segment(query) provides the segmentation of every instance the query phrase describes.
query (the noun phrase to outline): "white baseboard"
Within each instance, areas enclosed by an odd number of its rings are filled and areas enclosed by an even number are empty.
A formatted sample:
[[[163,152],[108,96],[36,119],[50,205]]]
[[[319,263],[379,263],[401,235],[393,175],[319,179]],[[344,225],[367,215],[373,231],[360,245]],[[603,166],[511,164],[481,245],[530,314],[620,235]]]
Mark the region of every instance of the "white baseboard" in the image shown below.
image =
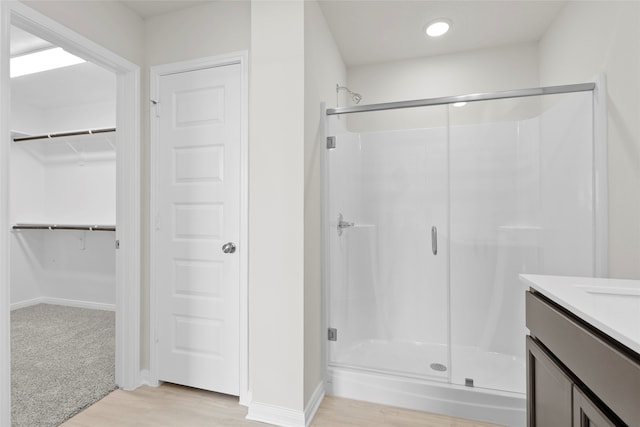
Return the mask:
[[[240,394],[239,399],[239,404],[246,407],[249,407],[253,399],[252,398],[252,394],[251,390],[247,390],[243,398],[243,393]]]
[[[139,376],[140,380],[140,385],[145,385],[152,386],[150,378],[150,371],[147,369],[142,369],[140,372]]]
[[[309,426],[322,402],[324,398],[325,394],[324,385],[324,381],[321,381],[317,386],[315,390],[305,408],[304,414],[305,418],[305,426]]]
[[[256,402],[250,402],[247,417],[247,419],[283,427],[308,427],[316,413],[325,395],[323,382],[320,382],[316,388],[305,408],[303,412],[273,405]]]
[[[13,303],[9,306],[11,311],[23,308],[38,304],[43,303],[43,298],[39,297],[41,298],[36,298]]]
[[[39,304],[48,304],[82,308],[95,309],[109,311],[115,311],[116,307],[115,304],[98,303],[94,302],[47,297],[40,297],[29,300],[26,300],[11,304],[11,310],[13,310]]]
[[[152,387],[158,387],[160,386],[160,382],[156,380],[157,381],[153,381],[151,378],[151,374],[149,369],[144,369],[140,371],[140,385],[146,385]]]
[[[250,402],[248,412],[246,419],[265,423],[283,427],[305,427],[305,414],[303,411],[299,411],[273,405],[256,402]]]

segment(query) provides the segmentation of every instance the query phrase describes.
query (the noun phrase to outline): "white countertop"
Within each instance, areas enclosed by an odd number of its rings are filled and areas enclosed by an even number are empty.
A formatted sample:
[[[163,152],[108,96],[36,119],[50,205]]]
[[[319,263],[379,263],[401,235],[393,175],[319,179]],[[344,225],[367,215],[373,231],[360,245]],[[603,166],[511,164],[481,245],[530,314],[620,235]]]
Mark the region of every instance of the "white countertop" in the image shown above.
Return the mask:
[[[640,354],[640,280],[632,280],[574,277],[535,275],[524,274],[519,276],[523,282],[601,331]]]

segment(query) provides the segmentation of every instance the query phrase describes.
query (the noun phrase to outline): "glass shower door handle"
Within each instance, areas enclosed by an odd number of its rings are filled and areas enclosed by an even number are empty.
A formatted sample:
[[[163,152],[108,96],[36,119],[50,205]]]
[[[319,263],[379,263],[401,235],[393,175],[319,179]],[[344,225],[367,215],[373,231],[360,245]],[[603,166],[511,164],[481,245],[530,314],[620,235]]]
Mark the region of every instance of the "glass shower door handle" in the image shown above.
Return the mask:
[[[432,250],[433,255],[437,255],[438,250],[437,233],[437,227],[433,226],[432,226],[431,230]]]

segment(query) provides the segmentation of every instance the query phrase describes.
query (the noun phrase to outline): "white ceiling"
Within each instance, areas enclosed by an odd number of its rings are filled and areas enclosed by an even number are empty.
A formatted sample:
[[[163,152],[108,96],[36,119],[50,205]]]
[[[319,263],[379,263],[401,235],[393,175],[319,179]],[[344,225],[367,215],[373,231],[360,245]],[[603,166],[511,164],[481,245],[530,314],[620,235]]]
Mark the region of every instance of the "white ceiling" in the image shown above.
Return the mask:
[[[120,0],[123,4],[135,12],[142,18],[147,18],[183,9],[212,0],[151,0]]]
[[[23,55],[32,52],[52,47],[52,44],[12,25],[10,39],[11,39],[10,52],[11,57]]]
[[[87,62],[80,64],[19,77],[11,79],[11,93],[12,99],[24,105],[40,109],[56,108],[93,103],[114,102],[116,94],[116,79],[115,74],[91,63]],[[11,33],[11,54],[14,56],[48,48],[54,45],[16,27],[12,26]]]
[[[427,56],[527,42],[538,41],[567,1],[552,0],[344,0],[318,0],[330,28],[346,64],[350,66]],[[187,8],[198,4],[217,0],[120,0],[142,18],[146,18]],[[425,25],[438,18],[447,18],[453,23],[448,35],[436,39],[425,37],[423,30]]]
[[[345,62],[349,66],[449,53],[526,42],[537,41],[549,26],[566,2],[562,1],[523,1],[505,0],[493,1],[477,0],[473,1],[387,0],[320,0],[320,5]],[[26,104],[42,109],[93,102],[106,102],[115,98],[115,75],[92,64],[87,63],[12,79],[12,96]],[[143,18],[171,12],[212,0],[177,0],[172,1],[140,0],[121,1]],[[14,27],[11,36],[11,52],[15,55],[50,47],[49,43]],[[452,27],[449,33],[439,38],[429,38],[423,35],[423,28],[430,21],[444,17],[452,21]]]
[[[19,77],[11,79],[12,98],[24,105],[43,110],[96,103],[114,102],[116,97],[116,79],[115,74],[91,63],[87,62],[81,64]]]
[[[387,0],[383,1],[349,0],[323,0],[319,3],[345,62],[349,66],[444,54],[525,42],[538,41],[567,1],[515,1],[511,0],[491,1],[478,0],[470,1]],[[431,38],[424,35],[424,26],[437,18],[448,18],[452,23],[449,33],[439,38]]]

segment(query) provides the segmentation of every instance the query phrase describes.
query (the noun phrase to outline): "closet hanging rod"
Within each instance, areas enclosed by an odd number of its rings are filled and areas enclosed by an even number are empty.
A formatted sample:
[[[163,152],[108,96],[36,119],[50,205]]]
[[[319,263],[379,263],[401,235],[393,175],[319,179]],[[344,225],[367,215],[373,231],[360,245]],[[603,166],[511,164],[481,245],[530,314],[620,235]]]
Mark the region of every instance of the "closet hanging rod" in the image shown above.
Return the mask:
[[[16,224],[11,227],[15,230],[27,229],[40,230],[69,230],[92,231],[115,231],[116,227],[112,225],[70,225],[48,224]]]
[[[100,129],[96,129],[76,131],[59,133],[38,135],[31,136],[17,137],[13,138],[13,142],[19,142],[35,140],[46,139],[84,135],[88,135],[106,133],[115,132],[117,128],[102,128]]]

